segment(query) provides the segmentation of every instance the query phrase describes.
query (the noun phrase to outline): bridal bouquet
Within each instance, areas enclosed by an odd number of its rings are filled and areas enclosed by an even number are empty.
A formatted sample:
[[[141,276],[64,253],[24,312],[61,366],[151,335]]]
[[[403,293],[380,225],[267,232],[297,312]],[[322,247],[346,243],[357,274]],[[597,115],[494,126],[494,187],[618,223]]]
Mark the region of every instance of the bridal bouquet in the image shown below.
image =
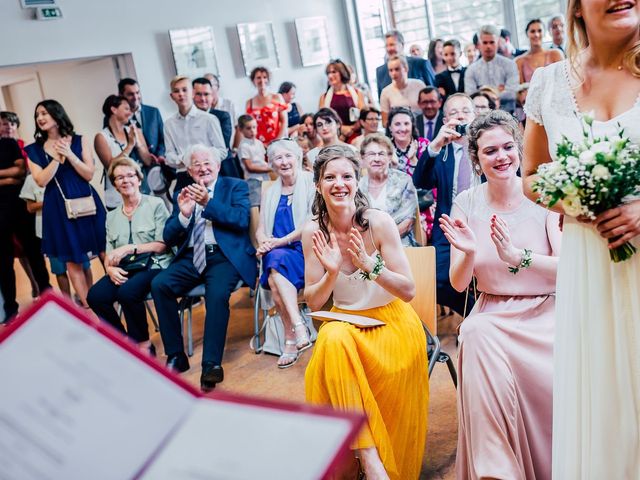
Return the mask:
[[[565,135],[557,146],[556,160],[539,166],[537,173],[539,177],[533,185],[533,190],[541,195],[537,201],[551,207],[559,202],[567,215],[575,217],[582,216],[593,220],[599,214],[607,210],[618,206],[640,191],[640,147],[629,140],[621,128],[615,137],[594,137],[592,127],[594,115],[586,114],[582,116],[584,139],[579,142],[572,142]],[[610,250],[610,257],[616,263],[630,258],[637,250],[631,243],[627,242],[621,246]]]

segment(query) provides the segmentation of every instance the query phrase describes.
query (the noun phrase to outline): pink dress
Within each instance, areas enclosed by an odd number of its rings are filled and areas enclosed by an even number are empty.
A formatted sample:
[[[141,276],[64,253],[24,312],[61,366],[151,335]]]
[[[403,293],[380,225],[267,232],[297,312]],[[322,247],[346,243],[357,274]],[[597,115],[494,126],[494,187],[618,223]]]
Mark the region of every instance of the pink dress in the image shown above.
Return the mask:
[[[477,240],[476,264],[474,270],[480,295],[473,309],[460,328],[458,411],[459,428],[456,471],[458,479],[470,480],[484,478],[545,480],[551,478],[552,407],[555,278],[547,278],[529,268],[513,275],[502,262],[490,237],[490,217],[496,213],[507,222],[514,245],[544,255],[552,255],[552,249],[546,231],[547,216],[554,214],[525,199],[512,212],[493,212],[485,200],[486,184],[462,192],[454,202],[466,215]]]

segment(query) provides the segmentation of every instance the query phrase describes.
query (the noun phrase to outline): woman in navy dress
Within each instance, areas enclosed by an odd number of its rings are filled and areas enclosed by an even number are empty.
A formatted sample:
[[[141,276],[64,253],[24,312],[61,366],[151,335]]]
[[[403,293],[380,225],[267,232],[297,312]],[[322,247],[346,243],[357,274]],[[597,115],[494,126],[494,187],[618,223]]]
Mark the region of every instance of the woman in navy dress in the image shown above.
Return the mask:
[[[261,287],[270,291],[273,302],[282,319],[285,332],[285,344],[283,353],[278,360],[278,368],[286,368],[292,366],[297,360],[300,353],[311,346],[309,333],[300,315],[297,302],[297,291],[304,287],[304,260],[300,238],[303,226],[310,217],[314,191],[312,174],[302,169],[302,151],[296,142],[288,140],[277,140],[270,145],[267,151],[268,162],[278,177],[270,188],[264,192],[261,202],[260,220],[256,233],[258,244],[257,254],[262,257],[262,274],[260,280]]]
[[[61,104],[54,100],[44,100],[36,106],[34,118],[36,125],[35,142],[26,147],[31,172],[36,183],[45,189],[43,209],[43,230],[42,247],[44,253],[66,263],[70,280],[83,306],[87,309],[86,297],[89,288],[82,267],[84,259],[104,254],[106,241],[105,220],[105,210],[97,193],[89,183],[93,176],[95,169],[90,140],[75,134],[73,125]],[[67,217],[63,195],[68,199],[92,196],[96,205],[96,214],[71,220]]]

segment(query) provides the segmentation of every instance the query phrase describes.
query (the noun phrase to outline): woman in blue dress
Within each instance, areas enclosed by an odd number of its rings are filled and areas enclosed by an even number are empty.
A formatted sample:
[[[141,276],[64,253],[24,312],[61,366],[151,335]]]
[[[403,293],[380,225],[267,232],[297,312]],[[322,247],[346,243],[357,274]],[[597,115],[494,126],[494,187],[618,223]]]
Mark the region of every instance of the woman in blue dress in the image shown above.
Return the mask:
[[[89,287],[82,266],[84,259],[104,254],[106,241],[105,222],[105,210],[97,193],[89,183],[94,174],[95,168],[90,140],[75,134],[73,125],[61,104],[54,100],[44,100],[36,106],[34,118],[36,123],[35,142],[26,147],[31,172],[36,183],[45,189],[43,209],[43,230],[42,247],[44,253],[66,263],[70,280],[83,306],[88,309],[86,298]],[[67,216],[64,199],[74,199],[92,196],[96,206],[96,214],[71,219]]]
[[[270,290],[273,302],[282,319],[285,333],[285,344],[283,352],[278,361],[278,368],[286,368],[292,366],[297,360],[300,353],[312,345],[307,328],[301,318],[297,302],[297,291],[304,286],[304,261],[300,239],[302,228],[311,215],[311,207],[315,190],[311,173],[302,169],[302,151],[296,142],[289,140],[278,140],[271,143],[267,151],[268,161],[278,178],[262,196],[260,219],[256,233],[258,244],[257,254],[262,257],[262,274],[260,280],[261,287]]]

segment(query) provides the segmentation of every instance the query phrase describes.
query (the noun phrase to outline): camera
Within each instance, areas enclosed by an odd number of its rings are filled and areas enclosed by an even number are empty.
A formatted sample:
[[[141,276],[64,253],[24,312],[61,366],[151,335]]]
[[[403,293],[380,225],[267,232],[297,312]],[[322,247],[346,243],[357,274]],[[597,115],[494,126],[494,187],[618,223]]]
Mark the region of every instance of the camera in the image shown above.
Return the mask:
[[[466,135],[468,125],[466,124],[455,125],[455,131],[461,135]]]

